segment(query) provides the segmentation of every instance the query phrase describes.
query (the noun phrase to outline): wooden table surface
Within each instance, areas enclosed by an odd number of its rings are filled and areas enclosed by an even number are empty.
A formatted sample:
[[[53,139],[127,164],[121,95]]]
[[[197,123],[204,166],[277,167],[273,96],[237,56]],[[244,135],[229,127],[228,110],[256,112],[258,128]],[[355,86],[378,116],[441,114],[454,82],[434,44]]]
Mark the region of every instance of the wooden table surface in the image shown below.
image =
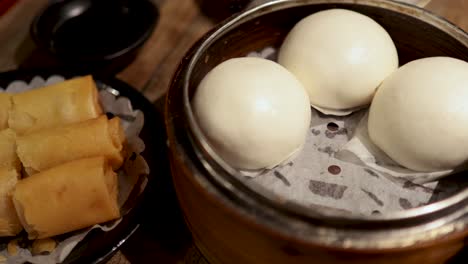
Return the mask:
[[[215,24],[211,18],[201,12],[195,0],[152,0],[158,5],[160,12],[159,21],[151,37],[146,43],[137,57],[130,65],[117,74],[117,78],[125,81],[140,91],[151,101],[160,107],[163,97],[169,86],[172,75],[184,54],[190,46]],[[49,0],[20,0],[6,13],[0,17],[0,72],[21,68],[49,66],[47,60],[43,59],[44,54],[36,48],[29,35],[29,26],[35,14],[46,4]],[[108,264],[147,263],[206,263],[195,248],[191,244],[187,230],[183,227],[175,232],[174,237],[167,237],[161,238],[157,232],[152,232],[151,228],[145,228],[145,224],[125,243],[113,258],[109,260]],[[434,13],[446,18],[468,32],[468,0],[433,0],[426,8]],[[175,241],[180,238],[185,241]]]

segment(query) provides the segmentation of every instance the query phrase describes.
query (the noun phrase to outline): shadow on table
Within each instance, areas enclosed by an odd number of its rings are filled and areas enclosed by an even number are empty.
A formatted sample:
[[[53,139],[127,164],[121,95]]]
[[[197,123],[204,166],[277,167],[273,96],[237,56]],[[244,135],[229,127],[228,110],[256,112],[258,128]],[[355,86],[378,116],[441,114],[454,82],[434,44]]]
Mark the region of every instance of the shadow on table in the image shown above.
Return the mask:
[[[176,199],[169,174],[160,174],[161,179],[155,179],[149,188],[145,198],[144,211],[141,216],[141,225],[137,232],[122,246],[121,251],[131,263],[176,263],[184,259],[185,254],[192,244],[191,236],[185,224]]]
[[[141,225],[139,229],[122,247],[121,251],[131,263],[177,263],[183,260],[188,249],[192,247],[192,241],[190,233],[185,224],[183,216],[178,204],[170,173],[169,162],[167,155],[158,155],[155,164],[159,164],[154,178],[150,182],[145,193],[145,197],[141,215]],[[161,118],[158,122],[162,122],[162,114],[164,102],[164,97],[155,102],[155,106]],[[165,124],[161,124],[162,130]]]

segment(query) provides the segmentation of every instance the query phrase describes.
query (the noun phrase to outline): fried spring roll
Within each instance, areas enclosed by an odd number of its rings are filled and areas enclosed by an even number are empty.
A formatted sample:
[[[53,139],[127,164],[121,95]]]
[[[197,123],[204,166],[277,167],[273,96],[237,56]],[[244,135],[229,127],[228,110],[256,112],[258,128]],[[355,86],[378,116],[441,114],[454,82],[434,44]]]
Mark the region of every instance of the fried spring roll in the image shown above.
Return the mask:
[[[16,169],[0,168],[0,236],[15,236],[23,229],[18,217],[12,200],[11,193],[15,187],[19,179],[19,175]]]
[[[118,116],[110,120],[104,115],[97,118],[78,123],[71,124],[61,127],[55,127],[41,130],[17,137],[17,153],[27,172],[36,172],[44,170],[66,162],[78,159],[99,156],[103,156],[107,158],[113,169],[119,168],[123,162],[123,147],[125,136]]]
[[[6,129],[8,126],[8,121],[9,111],[11,107],[11,95],[7,93],[2,93],[4,92],[0,93],[0,130]]]
[[[17,134],[22,134],[44,128],[73,123],[95,118],[102,114],[102,110],[99,104],[97,91],[95,83],[91,76],[87,76],[69,80],[45,87],[31,90],[21,93],[12,95],[12,107],[8,121],[9,127],[13,129]]]
[[[14,132],[10,129],[7,129],[0,131],[0,168],[11,169],[15,169],[19,171],[21,166],[20,161],[16,153],[16,136]]]
[[[30,239],[43,238],[49,237],[80,229],[119,218],[120,214],[117,198],[118,192],[118,182],[116,174],[109,165],[104,157],[97,157],[73,161],[50,169],[19,181],[13,193],[13,200],[18,216]]]

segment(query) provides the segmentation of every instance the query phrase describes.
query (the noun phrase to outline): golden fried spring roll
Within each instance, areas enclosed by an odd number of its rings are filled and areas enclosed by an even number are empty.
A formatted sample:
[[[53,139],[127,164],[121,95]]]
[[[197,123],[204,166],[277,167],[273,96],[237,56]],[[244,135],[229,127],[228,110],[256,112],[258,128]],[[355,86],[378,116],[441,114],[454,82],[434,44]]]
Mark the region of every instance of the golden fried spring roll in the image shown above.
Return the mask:
[[[28,234],[30,239],[43,238],[54,236],[112,220],[120,217],[119,207],[117,202],[118,188],[118,181],[117,176],[104,157],[97,157],[73,161],[50,169],[19,181],[13,193],[13,201],[20,220]]]
[[[0,168],[11,169],[15,169],[19,171],[21,166],[20,161],[16,153],[16,136],[14,132],[10,129],[7,129],[0,131]]]
[[[0,168],[0,236],[15,236],[23,229],[18,217],[12,200],[11,193],[15,187],[18,181],[19,175],[16,169],[12,169]]]
[[[6,129],[8,126],[8,121],[9,111],[11,107],[11,95],[7,93],[2,93],[4,92],[0,93],[0,130]]]
[[[17,153],[27,172],[38,172],[66,162],[78,159],[99,156],[105,156],[109,161],[114,170],[118,168],[123,164],[123,144],[125,137],[118,116],[110,120],[104,115],[97,118],[78,123],[71,124],[61,127],[54,127],[33,132],[17,138]]]
[[[87,76],[69,80],[49,86],[12,95],[12,108],[10,112],[8,123],[10,128],[14,129],[18,134],[22,134],[44,128],[73,123],[95,118],[102,114],[102,110],[99,104],[97,91],[95,83],[91,76]]]

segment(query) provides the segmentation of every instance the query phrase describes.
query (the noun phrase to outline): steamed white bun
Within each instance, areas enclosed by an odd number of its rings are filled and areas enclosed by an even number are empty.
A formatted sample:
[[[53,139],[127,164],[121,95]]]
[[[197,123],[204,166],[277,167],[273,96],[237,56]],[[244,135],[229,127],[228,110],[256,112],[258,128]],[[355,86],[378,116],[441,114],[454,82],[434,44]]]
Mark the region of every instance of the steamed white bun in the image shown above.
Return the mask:
[[[277,63],[259,58],[236,58],[223,62],[217,66],[206,75],[196,90],[192,103],[195,115],[202,130],[217,153],[232,166],[239,169],[252,170],[274,167],[287,159],[301,149],[305,141],[311,118],[311,112],[307,93],[299,81],[290,73]]]
[[[468,62],[446,57],[433,57],[413,61],[403,66],[384,81],[375,96],[370,109],[368,124],[369,135],[372,141],[389,156],[398,163],[410,169],[418,171],[438,171],[452,169],[467,163],[468,159]]]
[[[391,73],[398,68],[398,58],[396,48],[390,36],[377,22],[366,16],[353,11],[341,9],[331,9],[313,14],[303,19],[290,31],[280,49],[278,62],[294,74],[302,83],[308,92],[311,105],[325,113],[329,110],[342,110],[356,108],[369,104],[378,85]],[[339,114],[339,111],[329,111],[332,113]],[[350,113],[346,111],[343,115]]]

